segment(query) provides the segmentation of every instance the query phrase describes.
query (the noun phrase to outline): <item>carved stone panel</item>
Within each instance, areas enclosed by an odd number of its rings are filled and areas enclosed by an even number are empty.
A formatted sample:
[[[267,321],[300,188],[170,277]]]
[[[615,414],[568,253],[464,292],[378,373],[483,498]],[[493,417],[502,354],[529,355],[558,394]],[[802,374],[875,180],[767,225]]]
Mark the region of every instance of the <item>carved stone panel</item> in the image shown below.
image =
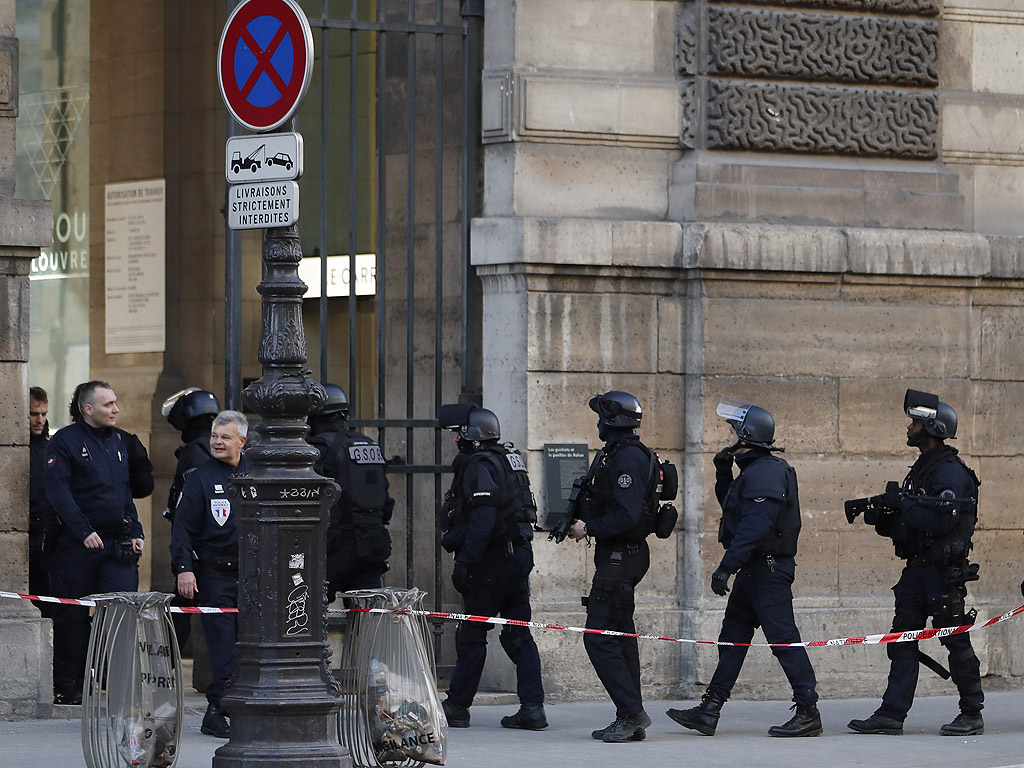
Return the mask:
[[[923,92],[711,80],[708,88],[707,143],[708,148],[906,157],[924,159],[937,157],[938,98],[936,92]]]
[[[708,36],[708,73],[712,74],[820,81],[908,85],[934,87],[938,82],[938,21],[931,20],[823,13],[800,13],[713,6],[709,11]]]
[[[853,11],[907,15],[938,16],[940,12],[940,0],[745,0],[752,5],[764,5],[820,8]]]

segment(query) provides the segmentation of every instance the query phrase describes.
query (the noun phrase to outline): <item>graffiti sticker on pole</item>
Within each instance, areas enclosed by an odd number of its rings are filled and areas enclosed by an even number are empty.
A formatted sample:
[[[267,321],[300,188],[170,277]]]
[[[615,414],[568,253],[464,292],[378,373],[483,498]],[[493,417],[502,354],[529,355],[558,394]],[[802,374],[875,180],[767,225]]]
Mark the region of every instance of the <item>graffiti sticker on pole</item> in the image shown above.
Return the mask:
[[[226,107],[240,124],[254,131],[271,131],[285,123],[294,113],[304,97],[311,78],[313,62],[313,39],[308,19],[294,0],[248,0],[234,9],[224,27],[218,50],[218,82]]]

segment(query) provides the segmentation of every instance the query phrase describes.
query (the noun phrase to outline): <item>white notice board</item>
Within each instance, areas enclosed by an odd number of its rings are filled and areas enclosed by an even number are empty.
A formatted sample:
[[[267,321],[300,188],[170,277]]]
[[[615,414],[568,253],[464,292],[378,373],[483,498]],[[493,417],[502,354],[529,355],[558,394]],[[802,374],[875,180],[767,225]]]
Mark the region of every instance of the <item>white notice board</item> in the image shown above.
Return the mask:
[[[105,310],[106,321],[105,350],[107,354],[164,351],[166,326],[165,303],[165,179],[105,185]]]

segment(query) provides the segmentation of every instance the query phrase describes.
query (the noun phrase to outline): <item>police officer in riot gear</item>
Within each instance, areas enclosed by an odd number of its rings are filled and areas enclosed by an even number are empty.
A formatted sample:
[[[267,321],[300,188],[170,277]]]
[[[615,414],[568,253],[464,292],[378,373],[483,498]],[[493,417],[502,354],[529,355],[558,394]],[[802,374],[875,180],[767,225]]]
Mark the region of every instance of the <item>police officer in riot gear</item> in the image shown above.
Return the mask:
[[[907,429],[907,444],[918,449],[920,454],[900,488],[891,482],[885,493],[870,500],[871,508],[865,512],[865,522],[874,525],[878,534],[892,539],[897,557],[907,561],[898,583],[894,587],[895,613],[892,627],[895,632],[923,628],[931,615],[934,627],[959,626],[973,622],[965,613],[966,581],[977,579],[977,566],[967,562],[977,517],[978,478],[945,440],[956,438],[957,412],[935,395],[908,389],[903,408],[911,421]],[[918,642],[900,642],[886,645],[891,667],[881,705],[867,720],[851,720],[847,727],[859,733],[901,735],[905,718],[913,702],[919,667]],[[949,655],[949,671],[959,693],[960,715],[940,728],[941,735],[966,736],[984,733],[982,711],[984,699],[980,676],[980,664],[967,633],[940,638]]]
[[[205,607],[237,608],[238,586],[238,542],[237,507],[228,495],[231,475],[248,473],[250,465],[241,453],[247,439],[248,421],[244,415],[236,411],[224,411],[214,419],[209,439],[212,456],[186,478],[173,524],[170,548],[172,569],[176,576],[177,593],[189,600],[198,599]],[[230,735],[230,726],[221,707],[221,700],[235,669],[236,616],[228,614],[202,614],[201,621],[208,648],[213,679],[206,690],[208,706],[200,729],[205,734],[226,738]]]
[[[529,576],[534,564],[532,542],[536,510],[523,457],[509,445],[500,445],[500,426],[495,413],[472,404],[443,405],[439,417],[439,427],[454,431],[459,452],[453,462],[454,478],[442,509],[443,547],[456,555],[451,581],[462,595],[465,613],[526,621],[531,619]],[[528,627],[505,625],[498,636],[501,646],[516,668],[520,708],[515,714],[501,718],[502,727],[537,731],[547,727],[539,652]],[[443,705],[449,726],[459,728],[470,726],[470,711],[485,662],[488,624],[462,621],[456,631],[457,661]]]
[[[592,464],[583,485],[584,499],[582,513],[569,529],[568,535],[577,541],[589,536],[596,541],[594,560],[596,568],[590,592],[584,601],[587,611],[586,628],[634,633],[634,591],[650,567],[650,553],[646,542],[645,517],[652,487],[652,453],[635,434],[642,420],[642,407],[635,396],[621,391],[610,391],[589,400],[589,407],[598,415],[598,435],[605,443]],[[643,740],[651,721],[644,709],[640,683],[640,665],[637,638],[585,634],[584,644],[591,662],[616,708],[615,718],[609,726],[592,732],[592,737],[608,744]]]
[[[172,524],[176,507],[184,485],[185,479],[190,472],[210,460],[210,433],[213,420],[221,410],[217,397],[211,392],[194,387],[189,387],[174,394],[164,401],[161,411],[171,426],[181,433],[182,444],[174,451],[177,462],[175,473],[168,495],[167,506],[163,514]]]
[[[731,443],[714,457],[716,476],[715,494],[723,510],[718,537],[726,551],[711,579],[712,592],[722,597],[729,593],[728,579],[736,573],[718,641],[749,644],[756,628],[761,625],[768,643],[800,643],[793,612],[794,559],[801,523],[796,473],[786,461],[773,455],[775,426],[773,416],[764,408],[732,398],[724,398],[716,411],[731,427]],[[784,725],[771,727],[768,734],[779,737],[819,736],[822,730],[815,676],[805,649],[799,648],[771,648],[792,686],[795,715]],[[719,646],[719,662],[699,706],[684,710],[670,709],[667,714],[680,725],[705,735],[714,736],[723,704],[727,701],[745,660],[747,646]],[[733,463],[738,465],[740,474],[733,478]]]
[[[349,402],[345,392],[335,384],[324,384],[327,396],[323,409],[309,418],[311,432],[308,441],[319,450],[320,456],[314,466],[315,471],[336,481],[341,488],[341,496],[330,511],[330,522],[327,535],[327,570],[331,600],[337,592],[383,587],[383,575],[389,568],[388,562],[391,552],[391,541],[387,526],[391,519],[395,503],[389,492],[389,483],[386,476],[386,462],[378,445],[365,435],[348,428]]]

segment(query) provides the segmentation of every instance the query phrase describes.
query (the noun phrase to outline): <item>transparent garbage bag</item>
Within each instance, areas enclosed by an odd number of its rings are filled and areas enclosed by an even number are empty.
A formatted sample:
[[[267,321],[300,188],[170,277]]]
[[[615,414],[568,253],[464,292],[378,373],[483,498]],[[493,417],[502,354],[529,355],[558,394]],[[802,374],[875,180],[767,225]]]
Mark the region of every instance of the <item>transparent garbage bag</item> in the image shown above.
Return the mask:
[[[96,603],[89,645],[83,699],[82,736],[83,751],[88,768],[173,768],[177,761],[182,722],[183,704],[179,652],[168,609],[172,594],[152,593],[115,593],[90,596]]]
[[[427,623],[423,617],[400,613],[349,613],[348,637],[343,650],[342,667],[351,673],[343,688],[343,705],[339,714],[342,741],[352,754],[354,765],[363,768],[391,766],[443,765],[446,757],[447,726],[437,689],[432,645],[428,641]],[[418,590],[386,589],[344,593],[347,603],[355,608],[380,608],[399,611],[420,610],[425,593]]]

